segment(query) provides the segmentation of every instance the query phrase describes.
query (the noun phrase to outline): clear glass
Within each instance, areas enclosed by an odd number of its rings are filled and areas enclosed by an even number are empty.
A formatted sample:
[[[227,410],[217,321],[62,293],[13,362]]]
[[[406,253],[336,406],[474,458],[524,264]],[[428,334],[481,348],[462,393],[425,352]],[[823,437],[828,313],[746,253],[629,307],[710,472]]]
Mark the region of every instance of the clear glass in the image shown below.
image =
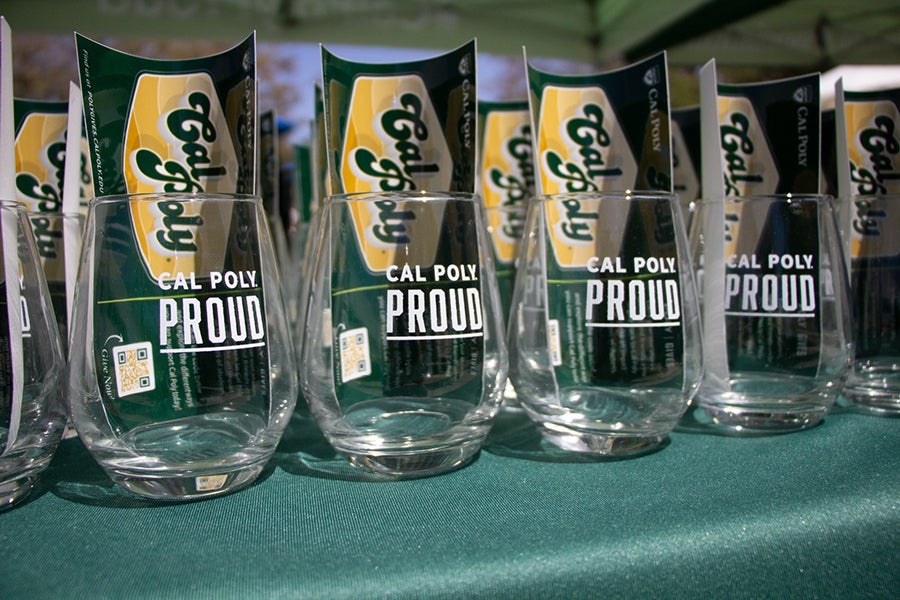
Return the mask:
[[[880,416],[900,416],[900,236],[898,232],[900,213],[900,195],[881,195],[877,196],[858,196],[851,199],[849,253],[851,300],[854,328],[855,358],[842,396],[860,409]]]
[[[496,277],[479,197],[470,194],[405,192],[346,194],[328,198],[322,209],[310,271],[310,286],[301,369],[303,391],[317,422],[332,446],[361,468],[399,478],[437,474],[466,464],[480,448],[499,406],[507,374],[507,359]]]
[[[697,389],[702,375],[702,355],[697,295],[680,208],[675,195],[599,192],[544,196],[530,204],[509,324],[510,375],[522,406],[548,441],[564,449],[604,457],[634,456],[657,449],[666,441]]]
[[[306,317],[311,286],[310,281],[310,276],[312,268],[311,264],[321,220],[321,212],[317,209],[312,214],[303,239],[303,249],[296,267],[297,271],[295,290],[295,314],[291,325],[294,332],[294,342],[295,352],[298,357],[302,356],[303,343],[305,339],[306,325],[307,327]]]
[[[223,194],[137,194],[98,198],[91,202],[86,223],[69,349],[71,419],[84,444],[113,481],[139,496],[167,500],[191,499],[225,493],[254,481],[274,451],[296,401],[297,381],[296,368],[267,220],[258,197]]]
[[[55,317],[45,279],[38,258],[34,235],[22,205],[5,201],[0,203],[0,236],[7,261],[5,268],[20,279],[12,291],[4,283],[0,285],[0,424],[0,509],[6,508],[25,497],[48,465],[54,453],[65,426],[66,416],[60,384],[65,365]],[[8,310],[10,299],[21,310]],[[18,266],[10,255],[17,252]],[[3,282],[9,281],[5,273],[0,273]],[[9,327],[17,321],[20,327]]]
[[[844,381],[852,352],[846,272],[831,197],[792,194],[728,198],[723,202],[702,202],[700,210],[719,213],[719,222],[725,222],[724,261],[714,267],[707,247],[704,273],[705,289],[704,312],[707,356],[722,359],[707,361],[705,378],[698,396],[698,420],[737,434],[762,434],[795,431],[817,425],[833,404]],[[711,318],[716,305],[708,300],[712,297],[725,298],[719,318]]]
[[[310,223],[298,223],[289,239],[290,259],[287,268],[282,271],[288,304],[289,325],[295,330],[300,324],[299,316],[302,310],[300,306],[303,292],[303,277],[305,269],[306,246],[309,235]],[[299,344],[295,343],[295,348],[299,349]]]
[[[516,260],[519,255],[527,214],[527,205],[523,203],[512,204],[485,208],[485,215],[489,237],[491,239],[504,327],[508,326],[508,321],[516,275]],[[519,409],[515,389],[512,383],[509,379],[504,390],[503,407],[509,409]]]

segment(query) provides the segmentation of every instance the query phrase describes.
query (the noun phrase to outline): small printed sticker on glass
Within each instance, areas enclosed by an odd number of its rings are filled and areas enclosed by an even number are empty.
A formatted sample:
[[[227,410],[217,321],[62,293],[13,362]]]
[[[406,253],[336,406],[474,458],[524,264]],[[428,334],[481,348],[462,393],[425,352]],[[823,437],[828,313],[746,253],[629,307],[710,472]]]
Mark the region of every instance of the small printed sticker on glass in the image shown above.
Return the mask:
[[[556,319],[548,321],[548,335],[549,341],[551,362],[553,366],[558,366],[562,364],[561,341],[560,342],[559,323]]]
[[[367,328],[359,328],[346,331],[339,335],[341,370],[341,381],[345,382],[367,376],[371,374],[371,363]]]
[[[196,477],[196,488],[198,492],[207,491],[214,491],[222,488],[225,484],[227,480],[227,475],[221,474],[223,475],[218,475],[200,476]]]
[[[155,389],[155,376],[153,364],[152,348],[149,341],[112,347],[118,397],[122,397],[148,391]]]

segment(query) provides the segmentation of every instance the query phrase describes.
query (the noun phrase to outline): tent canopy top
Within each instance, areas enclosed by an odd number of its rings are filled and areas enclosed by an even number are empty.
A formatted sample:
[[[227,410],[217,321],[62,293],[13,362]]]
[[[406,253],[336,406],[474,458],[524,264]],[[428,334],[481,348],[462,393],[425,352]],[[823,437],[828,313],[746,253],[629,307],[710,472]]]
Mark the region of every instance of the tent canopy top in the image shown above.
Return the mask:
[[[524,46],[530,56],[564,59],[602,66],[633,61],[665,49],[671,65],[696,66],[714,57],[719,65],[826,69],[838,64],[900,63],[900,4],[895,0],[868,0],[864,3],[841,0],[758,0],[750,3],[727,0],[209,0],[5,0],[2,12],[16,33],[70,34],[73,30],[95,38],[112,37],[179,39],[238,40],[254,29],[260,42],[306,42],[423,48],[446,50],[476,37],[480,51],[504,55],[520,55]]]

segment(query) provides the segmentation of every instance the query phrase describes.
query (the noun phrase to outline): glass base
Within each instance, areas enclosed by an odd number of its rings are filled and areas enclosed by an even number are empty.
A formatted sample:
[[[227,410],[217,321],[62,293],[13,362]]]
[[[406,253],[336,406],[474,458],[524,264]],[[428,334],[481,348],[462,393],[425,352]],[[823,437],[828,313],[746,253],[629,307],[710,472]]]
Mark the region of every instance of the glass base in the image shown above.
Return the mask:
[[[900,417],[900,391],[892,391],[869,387],[855,387],[847,386],[841,391],[841,396],[852,404],[855,409],[878,416],[893,416]]]
[[[434,475],[463,466],[474,457],[490,428],[489,412],[476,413],[477,408],[468,402],[451,398],[429,397],[382,397],[356,403],[344,414],[342,419],[322,421],[322,429],[334,449],[347,456],[352,464],[370,472],[387,475],[393,478],[416,478]]]
[[[763,435],[794,432],[811,428],[819,424],[827,413],[828,407],[822,406],[810,406],[802,408],[792,407],[779,408],[768,406],[762,406],[731,404],[715,404],[701,400],[697,403],[707,425],[736,434],[749,435]]]
[[[512,382],[508,380],[504,389],[501,405],[501,408],[507,410],[521,411],[522,408],[519,402],[517,394]]]
[[[122,470],[110,470],[106,472],[113,481],[132,493],[145,498],[169,501],[177,501],[190,500],[222,495],[250,484],[261,474],[265,463],[261,463],[231,471],[203,474],[171,474],[126,472]]]
[[[586,432],[552,423],[538,423],[538,428],[542,436],[552,444],[564,450],[575,452],[591,454],[602,458],[626,458],[639,456],[653,452],[661,448],[668,440],[668,435],[662,434],[650,434],[644,435]]]
[[[348,457],[352,465],[356,466],[371,472],[390,476],[394,478],[408,479],[432,476],[447,472],[464,466],[472,460],[479,450],[480,443],[473,443],[457,447],[434,450],[418,449],[414,452],[402,453],[368,453],[340,448],[336,448]]]
[[[748,372],[733,373],[728,383],[728,390],[716,391],[702,388],[695,400],[696,410],[694,416],[698,422],[728,434],[743,435],[767,435],[800,431],[814,427],[821,422],[837,398],[838,382],[818,376],[814,377],[780,373]]]
[[[0,484],[0,511],[9,508],[23,499],[31,492],[39,476],[38,474],[25,474],[5,481]]]

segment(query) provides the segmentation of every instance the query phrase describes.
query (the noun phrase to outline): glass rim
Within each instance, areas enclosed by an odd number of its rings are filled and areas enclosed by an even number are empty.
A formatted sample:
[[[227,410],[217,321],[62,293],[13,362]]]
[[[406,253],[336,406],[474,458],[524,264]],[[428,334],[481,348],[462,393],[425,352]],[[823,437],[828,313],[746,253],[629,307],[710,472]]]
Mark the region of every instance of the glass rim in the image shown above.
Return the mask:
[[[390,191],[375,190],[371,191],[332,194],[325,197],[323,204],[362,201],[369,199],[389,199],[418,202],[424,202],[446,200],[460,200],[477,201],[481,199],[481,195],[475,192],[457,191],[411,190],[404,190]]]
[[[86,215],[79,211],[71,211],[65,212],[61,210],[53,211],[33,210],[26,206],[23,206],[25,210],[26,214],[29,218],[43,217],[62,218],[82,218]]]
[[[261,203],[262,199],[259,195],[253,194],[221,192],[136,192],[134,193],[126,193],[95,196],[89,200],[89,206],[100,204],[137,201],[164,201],[183,202],[224,200],[233,201],[246,201]]]
[[[889,200],[894,200],[900,198],[900,192],[896,193],[885,193],[863,194],[852,194],[848,197],[853,201],[870,200],[884,199]]]
[[[824,201],[831,201],[835,198],[832,195],[824,193],[776,193],[772,194],[750,194],[735,196],[728,196],[716,199],[712,198],[699,198],[693,201],[702,205],[710,205],[727,202],[732,203],[741,203],[751,201],[758,201],[763,200],[785,202],[813,202],[820,203]]]
[[[24,202],[18,200],[8,199],[0,199],[0,208],[11,209],[20,209],[27,214],[29,212],[28,207]]]
[[[595,191],[573,192],[562,192],[550,194],[542,194],[534,197],[534,201],[541,202],[562,201],[567,199],[582,200],[593,200],[604,199],[619,200],[668,199],[675,200],[679,197],[677,193],[663,191],[645,190],[599,190]]]

